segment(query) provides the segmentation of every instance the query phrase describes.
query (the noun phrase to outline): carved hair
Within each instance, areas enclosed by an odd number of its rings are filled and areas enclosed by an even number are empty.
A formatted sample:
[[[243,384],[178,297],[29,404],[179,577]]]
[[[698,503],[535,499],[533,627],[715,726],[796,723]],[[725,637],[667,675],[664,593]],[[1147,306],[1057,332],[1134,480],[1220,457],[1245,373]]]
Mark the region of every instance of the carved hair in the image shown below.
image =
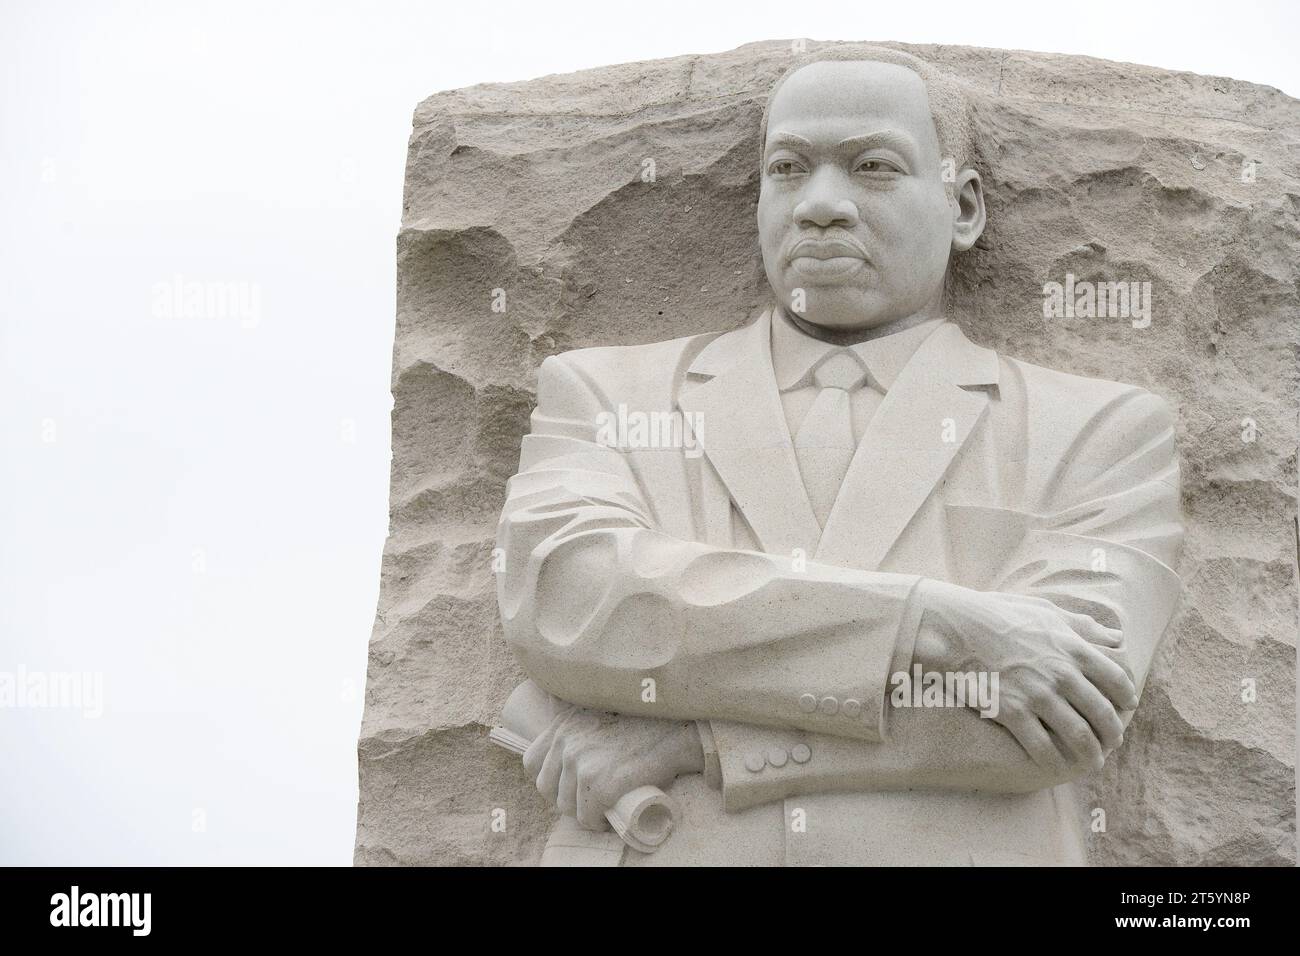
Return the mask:
[[[764,108],[760,132],[760,151],[765,151],[769,112],[777,93],[789,77],[802,68],[816,62],[831,61],[879,62],[902,66],[917,74],[924,82],[942,156],[953,158],[957,171],[975,163],[976,148],[971,106],[971,93],[965,85],[912,54],[890,48],[866,44],[839,44],[802,54],[786,69],[773,85]]]

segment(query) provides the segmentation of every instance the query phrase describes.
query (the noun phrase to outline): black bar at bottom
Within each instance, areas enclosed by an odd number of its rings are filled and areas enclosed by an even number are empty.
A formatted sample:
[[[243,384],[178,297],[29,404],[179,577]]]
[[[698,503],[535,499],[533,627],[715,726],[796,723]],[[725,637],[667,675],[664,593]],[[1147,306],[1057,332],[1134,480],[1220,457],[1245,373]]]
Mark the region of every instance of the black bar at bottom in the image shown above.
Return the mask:
[[[819,933],[847,931],[874,947],[895,936],[905,944],[965,945],[974,941],[1051,945],[1099,937],[1185,941],[1195,935],[1229,947],[1247,933],[1288,929],[1295,923],[1296,869],[945,869],[680,871],[653,876],[649,870],[536,872],[525,870],[196,868],[188,869],[34,868],[0,870],[0,926],[7,944],[39,936],[42,942],[73,935],[80,944],[120,941],[273,942],[374,945],[391,936],[415,934],[436,949],[476,942],[495,947],[501,930],[518,930],[546,947],[569,935],[578,946],[664,945],[675,939],[725,938],[739,927],[759,940],[781,924]]]

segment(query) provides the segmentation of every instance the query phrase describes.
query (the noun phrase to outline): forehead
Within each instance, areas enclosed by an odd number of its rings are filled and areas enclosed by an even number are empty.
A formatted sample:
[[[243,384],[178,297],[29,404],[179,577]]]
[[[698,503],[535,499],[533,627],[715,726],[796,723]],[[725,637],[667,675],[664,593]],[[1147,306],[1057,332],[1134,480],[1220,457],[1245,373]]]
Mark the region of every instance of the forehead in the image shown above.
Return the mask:
[[[908,134],[921,146],[938,145],[924,82],[916,72],[896,64],[868,61],[820,61],[801,68],[789,76],[776,93],[769,110],[768,132],[793,132],[815,141],[826,136],[854,135],[888,129]]]

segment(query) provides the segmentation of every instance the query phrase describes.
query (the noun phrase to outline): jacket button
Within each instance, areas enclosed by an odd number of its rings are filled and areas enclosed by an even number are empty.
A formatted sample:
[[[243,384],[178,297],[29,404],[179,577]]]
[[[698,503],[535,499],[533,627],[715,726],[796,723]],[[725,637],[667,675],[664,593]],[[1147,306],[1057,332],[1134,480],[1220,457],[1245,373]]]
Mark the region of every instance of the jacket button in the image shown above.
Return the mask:
[[[773,748],[768,751],[767,758],[767,762],[775,768],[783,767],[787,763],[788,755],[787,751],[782,748]]]
[[[826,696],[821,699],[820,704],[820,709],[823,714],[832,715],[836,713],[839,709],[839,701],[833,696]]]
[[[810,693],[806,693],[799,698],[798,705],[801,712],[808,713],[812,713],[816,710],[818,702],[816,697]]]
[[[844,716],[851,718],[855,718],[861,713],[862,707],[861,703],[857,699],[849,698],[844,701],[841,710]]]
[[[754,773],[761,771],[765,765],[765,759],[763,753],[758,751],[753,751],[745,755],[744,764],[747,770]]]
[[[790,755],[796,764],[805,764],[811,759],[811,750],[808,745],[800,743],[791,748]]]

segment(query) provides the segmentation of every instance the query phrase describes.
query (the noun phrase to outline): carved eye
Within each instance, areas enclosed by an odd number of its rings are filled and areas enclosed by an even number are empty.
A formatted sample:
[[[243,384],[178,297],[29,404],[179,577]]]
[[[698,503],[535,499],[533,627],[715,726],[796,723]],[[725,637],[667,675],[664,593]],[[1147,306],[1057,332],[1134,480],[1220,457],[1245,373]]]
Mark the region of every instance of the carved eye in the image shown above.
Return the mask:
[[[775,176],[787,176],[796,174],[804,171],[802,165],[796,161],[791,159],[776,159],[768,166],[768,174]]]
[[[855,168],[855,172],[874,173],[896,173],[901,171],[896,165],[886,160],[877,158],[863,159]]]

